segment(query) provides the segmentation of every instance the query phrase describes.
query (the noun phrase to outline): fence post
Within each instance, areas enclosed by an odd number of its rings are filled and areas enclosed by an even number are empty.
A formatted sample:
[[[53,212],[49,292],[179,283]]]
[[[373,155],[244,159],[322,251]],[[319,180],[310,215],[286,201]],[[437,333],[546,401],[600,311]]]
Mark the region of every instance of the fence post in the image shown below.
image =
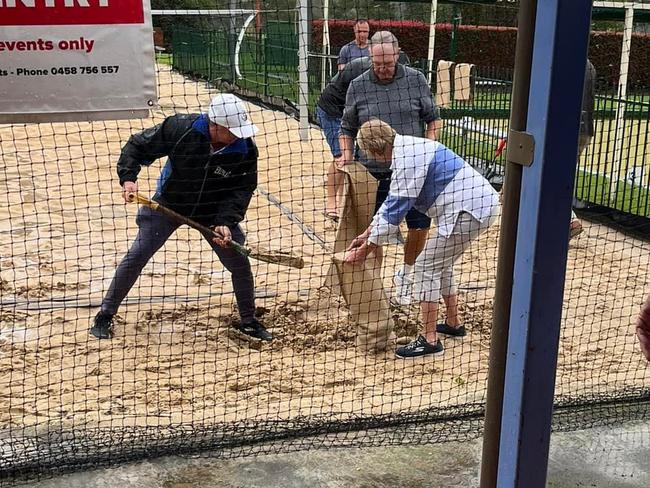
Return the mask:
[[[617,104],[615,124],[615,129],[614,150],[610,184],[609,200],[612,207],[616,209],[616,203],[618,192],[618,185],[621,169],[621,156],[624,136],[627,87],[632,34],[633,34],[634,8],[634,4],[625,4],[625,19],[621,57],[617,99]]]
[[[460,152],[461,157],[466,158],[467,154],[466,150],[467,138],[468,129],[466,124],[467,124],[471,121],[467,120],[472,118],[470,117],[463,117],[461,120],[461,148]]]
[[[430,22],[429,33],[428,56],[427,57],[427,79],[430,86],[432,85],[433,77],[434,49],[435,51],[435,35],[436,37],[435,25],[437,21],[437,16],[438,0],[432,0],[431,3]]]
[[[557,364],[568,251],[570,212],[575,175],[580,113],[587,55],[592,0],[544,0],[537,3],[528,111],[525,130],[533,139],[534,163],[523,170],[517,237],[508,341],[497,486],[501,488],[544,488],[546,483]],[[507,159],[516,156],[510,143]]]
[[[453,26],[451,35],[450,56],[450,61],[456,61],[458,42],[458,28],[462,20],[462,16],[460,8],[458,5],[454,5],[454,11],[452,23]]]
[[[231,16],[229,20],[228,29],[228,47],[230,71],[231,82],[234,87],[237,80],[236,72],[236,68],[235,68],[237,60],[236,59],[235,49],[237,36],[236,32],[237,32],[235,20],[235,16]],[[236,10],[238,6],[237,0],[229,0],[229,8],[232,10]]]
[[[500,451],[506,360],[513,287],[513,279],[523,166],[506,160],[502,196],[503,203],[500,234],[498,244],[498,258],[490,346],[488,374],[480,482],[480,488],[497,488],[497,481]],[[529,93],[537,0],[523,0],[520,4],[514,66],[510,120],[510,130],[525,131],[529,100]]]
[[[307,141],[309,137],[308,104],[308,0],[298,0],[299,8],[298,48],[299,72],[298,100],[299,114],[299,133],[301,141]]]
[[[263,57],[262,63],[263,67],[263,82],[264,88],[263,88],[265,96],[269,96],[269,88],[268,84],[269,82],[268,63],[269,56],[268,55],[268,49],[267,36],[265,33],[261,36]]]
[[[330,49],[329,28],[329,0],[324,0],[323,9],[323,17],[322,40],[322,51],[323,57],[321,61],[321,91],[325,89],[329,76],[329,70],[325,70],[329,62]]]
[[[209,32],[208,55],[208,82],[212,82],[213,78],[213,51],[214,45],[213,32]]]

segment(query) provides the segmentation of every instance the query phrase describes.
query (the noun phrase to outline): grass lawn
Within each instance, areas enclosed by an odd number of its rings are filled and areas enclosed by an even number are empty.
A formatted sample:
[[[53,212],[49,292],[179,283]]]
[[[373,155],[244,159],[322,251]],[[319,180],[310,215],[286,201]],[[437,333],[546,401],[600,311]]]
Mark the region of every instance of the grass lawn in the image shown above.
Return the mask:
[[[173,62],[173,58],[171,53],[160,53],[158,51],[155,55],[155,62],[168,65],[172,65]]]
[[[635,186],[628,182],[618,181],[613,193],[610,194],[611,189],[610,187],[611,179],[607,177],[593,174],[578,170],[576,177],[575,195],[582,200],[616,209],[635,215],[646,217],[650,217],[650,192],[647,188]]]
[[[646,161],[650,153],[649,122],[645,120],[626,120],[623,132],[620,163],[620,168],[615,168],[613,164],[614,155],[615,121],[608,119],[596,120],[596,134],[587,150],[580,159],[576,176],[575,195],[582,200],[603,205],[637,215],[650,217],[650,192],[648,188],[650,172],[650,161]],[[478,158],[490,162],[494,157],[498,142],[497,138],[468,132],[463,138],[459,129],[452,126],[451,121],[448,120],[440,141],[462,156]],[[625,180],[626,174],[633,167],[644,168],[644,186],[636,186]],[[507,121],[500,119],[475,119],[483,127],[505,131],[507,127]],[[505,157],[505,150],[496,163],[503,164]],[[613,180],[618,182],[612,185]]]

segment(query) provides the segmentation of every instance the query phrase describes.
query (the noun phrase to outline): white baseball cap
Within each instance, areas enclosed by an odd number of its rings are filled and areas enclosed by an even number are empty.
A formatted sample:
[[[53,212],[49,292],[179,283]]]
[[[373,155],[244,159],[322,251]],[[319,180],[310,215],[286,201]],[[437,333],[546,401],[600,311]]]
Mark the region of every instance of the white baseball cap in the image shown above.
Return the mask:
[[[242,100],[233,94],[224,93],[216,96],[212,99],[208,112],[209,119],[214,123],[227,128],[234,135],[239,138],[248,138],[252,137],[258,132],[258,128],[252,123]]]

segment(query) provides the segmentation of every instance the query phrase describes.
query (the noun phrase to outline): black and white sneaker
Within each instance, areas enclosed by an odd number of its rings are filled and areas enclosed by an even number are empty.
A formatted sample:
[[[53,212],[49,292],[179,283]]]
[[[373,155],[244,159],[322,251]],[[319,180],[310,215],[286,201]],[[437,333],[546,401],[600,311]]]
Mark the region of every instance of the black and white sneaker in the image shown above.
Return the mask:
[[[99,339],[111,339],[113,336],[113,315],[107,314],[100,311],[95,317],[94,322],[90,330],[90,334],[94,336]]]
[[[462,337],[466,336],[466,328],[462,325],[458,327],[454,327],[450,326],[445,323],[441,323],[436,325],[436,329],[437,333],[439,333],[454,337]]]
[[[252,322],[243,324],[239,324],[235,326],[238,332],[250,338],[259,340],[269,342],[273,340],[273,336],[256,318]]]
[[[415,340],[404,346],[397,349],[395,355],[399,358],[413,358],[428,355],[439,355],[443,354],[444,350],[442,343],[438,339],[435,345],[431,344],[420,334]]]

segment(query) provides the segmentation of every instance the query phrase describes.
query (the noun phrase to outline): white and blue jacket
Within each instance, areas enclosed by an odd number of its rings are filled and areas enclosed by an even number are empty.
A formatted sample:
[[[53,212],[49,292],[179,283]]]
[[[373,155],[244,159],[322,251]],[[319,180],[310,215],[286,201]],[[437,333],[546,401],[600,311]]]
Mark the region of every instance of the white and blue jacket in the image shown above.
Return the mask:
[[[450,237],[460,212],[467,212],[482,223],[489,219],[499,207],[499,197],[489,182],[459,156],[439,142],[417,137],[396,135],[393,147],[393,156],[390,168],[392,172],[389,194],[373,219],[368,241],[377,245],[383,245],[389,242],[391,235],[398,232],[400,223],[412,207],[432,218],[438,227],[438,234],[445,237]]]

